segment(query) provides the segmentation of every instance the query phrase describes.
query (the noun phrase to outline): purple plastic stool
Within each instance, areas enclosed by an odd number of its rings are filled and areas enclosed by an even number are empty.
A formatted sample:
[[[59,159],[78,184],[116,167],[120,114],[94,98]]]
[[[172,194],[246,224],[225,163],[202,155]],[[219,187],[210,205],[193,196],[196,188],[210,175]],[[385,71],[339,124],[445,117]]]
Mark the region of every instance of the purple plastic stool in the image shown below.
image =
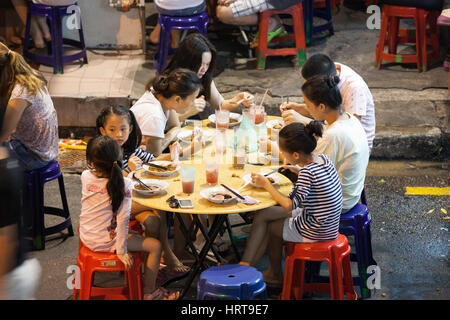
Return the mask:
[[[79,17],[79,34],[80,42],[72,39],[63,38],[63,34],[62,21],[65,16],[69,16],[74,13],[67,9],[71,6],[51,6],[36,4],[30,2],[27,17],[26,31],[23,54],[25,58],[37,63],[46,65],[53,66],[54,74],[59,73],[64,73],[64,64],[70,62],[77,60],[82,59],[84,63],[88,63],[82,26],[81,21],[81,17]],[[50,24],[51,40],[51,51],[49,50],[48,55],[43,55],[29,52],[29,49],[31,21],[31,15],[35,15],[45,17],[49,20]],[[63,45],[66,44],[81,49],[80,51],[69,55],[64,55]],[[76,1],[73,5],[77,5]]]
[[[330,36],[334,34],[334,29],[332,20],[333,14],[331,6],[330,0],[325,0],[325,8],[323,9],[314,8],[314,0],[304,0],[304,15],[306,39],[307,44],[313,44],[313,34],[321,32],[327,30],[330,32]],[[328,21],[320,25],[315,26],[313,25],[315,15],[316,16]]]
[[[196,29],[206,37],[207,37],[207,29],[209,22],[209,18],[206,11],[198,15],[182,17],[176,16],[170,16],[160,15],[158,22],[160,23],[161,28],[158,53],[155,56],[155,63],[158,74],[166,68],[169,51],[170,39],[170,33],[172,29],[179,30],[183,30]]]
[[[33,245],[34,249],[42,250],[45,249],[45,237],[63,231],[64,229],[68,229],[68,235],[73,236],[74,234],[66,196],[63,177],[58,163],[56,160],[52,160],[48,165],[42,168],[28,171],[25,174],[29,199],[31,205],[30,212],[27,214],[31,216],[31,226],[26,226],[32,228],[27,230],[27,236],[31,236],[33,240]],[[55,179],[59,179],[58,180],[63,209],[51,207],[44,206],[44,184]],[[45,227],[45,214],[53,215],[65,218],[64,221],[56,225],[49,227]]]

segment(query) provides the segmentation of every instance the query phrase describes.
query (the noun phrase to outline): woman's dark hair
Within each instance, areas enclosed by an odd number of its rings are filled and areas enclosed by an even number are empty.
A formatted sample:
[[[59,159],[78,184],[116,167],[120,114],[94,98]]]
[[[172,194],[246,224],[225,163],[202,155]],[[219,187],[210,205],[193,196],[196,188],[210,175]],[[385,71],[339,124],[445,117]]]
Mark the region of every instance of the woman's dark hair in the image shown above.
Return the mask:
[[[90,165],[92,163],[96,171],[103,177],[107,178],[108,180],[106,187],[109,196],[111,200],[113,214],[116,214],[125,196],[125,185],[122,170],[122,154],[120,146],[115,139],[109,136],[105,135],[104,136],[100,135],[90,140],[87,145],[86,154],[87,163]]]
[[[132,126],[132,131],[131,131],[127,140],[122,146],[125,159],[127,158],[140,146],[142,138],[142,134],[140,128],[132,111],[126,107],[120,106],[110,106],[103,109],[100,113],[96,120],[96,130],[98,135],[102,135],[101,134],[100,128],[104,127],[106,123],[109,116],[113,114],[118,116],[122,116],[126,117],[130,126]]]
[[[196,73],[187,69],[183,69],[179,68],[172,71],[167,75],[163,74],[155,77],[146,85],[146,90],[150,92],[151,86],[156,93],[161,94],[164,98],[169,98],[175,95],[179,96],[183,99],[195,92],[197,90],[202,88],[202,85]]]
[[[323,129],[322,123],[318,121],[312,121],[305,126],[305,125],[301,123],[292,123],[281,129],[279,135],[281,148],[288,151],[292,153],[296,152],[301,153],[308,155],[316,148],[317,144],[316,137],[322,137]]]
[[[327,107],[332,109],[339,110],[342,103],[342,97],[339,89],[337,85],[339,82],[339,76],[314,76],[305,82],[302,87],[302,91],[304,96],[305,96],[317,106],[322,103]]]
[[[208,69],[201,80],[204,89],[202,93],[205,97],[206,101],[210,99],[211,83],[213,79],[213,75],[215,70],[217,51],[213,44],[203,35],[200,33],[196,32],[188,35],[180,44],[173,57],[164,71],[163,74],[168,74],[172,71],[178,68],[184,68],[197,73],[201,66],[203,53],[207,52],[211,52],[211,61]]]
[[[335,64],[328,56],[324,54],[319,53],[312,56],[306,61],[301,70],[302,77],[307,81],[311,78],[318,75],[331,76],[337,75],[337,72]]]

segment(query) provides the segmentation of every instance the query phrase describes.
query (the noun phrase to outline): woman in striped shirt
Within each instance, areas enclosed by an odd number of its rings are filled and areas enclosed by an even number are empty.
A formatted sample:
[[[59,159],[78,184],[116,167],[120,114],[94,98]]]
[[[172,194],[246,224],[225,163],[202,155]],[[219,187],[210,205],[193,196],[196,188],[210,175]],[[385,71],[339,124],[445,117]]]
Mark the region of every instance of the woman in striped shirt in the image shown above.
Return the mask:
[[[153,159],[158,160],[170,160],[170,154],[162,154],[157,158],[151,153],[139,148],[142,139],[142,135],[138,124],[131,110],[121,106],[113,106],[103,109],[97,118],[96,123],[97,133],[101,135],[106,135],[110,136],[116,140],[122,148],[123,156],[123,170],[128,168],[133,171],[141,167],[143,163],[148,162]],[[153,237],[159,239],[161,243],[163,251],[163,260],[167,266],[166,271],[172,271],[175,275],[189,271],[189,268],[183,265],[176,256],[170,246],[168,240],[168,232],[167,221],[165,213],[155,211],[139,204],[133,201],[131,205],[131,213],[132,217],[144,225],[147,237]]]
[[[293,165],[286,168],[298,174],[298,178],[292,191],[288,196],[281,194],[264,175],[252,173],[252,179],[256,185],[265,189],[280,205],[259,212],[254,218],[251,231],[241,263],[255,266],[268,248],[270,267],[264,273],[264,279],[266,283],[278,285],[282,283],[282,249],[283,241],[296,242],[309,242],[335,240],[337,236],[342,205],[342,192],[338,175],[330,159],[324,154],[312,154],[317,145],[316,138],[322,137],[323,127],[319,121],[313,121],[305,126],[300,123],[293,123],[283,128],[279,135],[279,144],[280,150],[287,162]]]

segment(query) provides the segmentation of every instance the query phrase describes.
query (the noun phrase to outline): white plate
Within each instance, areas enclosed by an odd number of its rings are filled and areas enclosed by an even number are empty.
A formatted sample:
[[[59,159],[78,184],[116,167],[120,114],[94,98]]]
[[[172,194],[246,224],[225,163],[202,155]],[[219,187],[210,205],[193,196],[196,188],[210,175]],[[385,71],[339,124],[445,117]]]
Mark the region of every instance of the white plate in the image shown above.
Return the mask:
[[[230,128],[236,126],[240,124],[242,120],[242,115],[237,113],[230,113],[230,119],[234,119],[238,121],[236,122],[230,122],[229,125]],[[209,121],[215,124],[216,122],[216,118],[215,114],[211,114],[208,118]]]
[[[207,200],[216,204],[224,204],[228,203],[232,201],[236,198],[233,194],[224,188],[222,187],[211,187],[213,188],[204,189],[200,191],[200,195]],[[211,195],[215,193],[229,194],[232,197],[228,199],[219,200],[211,198]]]
[[[169,176],[176,172],[176,171],[180,170],[181,166],[179,164],[178,166],[175,170],[169,171],[164,171],[162,172],[158,171],[155,170],[159,170],[146,164],[144,164],[143,167],[145,170],[149,172],[153,175],[158,176],[162,176],[164,177]],[[163,166],[167,166],[172,163],[170,162],[172,161],[152,161],[153,164]]]
[[[267,163],[272,163],[275,165],[279,164],[280,163],[280,159],[272,154],[267,154],[260,152],[258,152],[258,163],[269,164]]]
[[[267,127],[268,128],[276,132],[279,132],[281,129],[282,128],[278,129],[273,128],[275,125],[280,124],[283,128],[284,124],[284,121],[280,119],[273,119],[275,120],[271,120],[267,121],[266,125]]]
[[[191,143],[191,139],[190,138],[193,134],[193,130],[183,130],[178,133],[177,138],[183,142],[187,144],[189,144]],[[211,140],[213,136],[213,132],[208,130],[201,130],[202,132],[202,142],[205,143]]]
[[[165,181],[153,179],[142,179],[141,181],[145,184],[150,187],[155,186],[160,188],[159,190],[155,191],[144,190],[136,189],[136,186],[141,184],[138,181],[134,182],[133,186],[133,190],[134,190],[138,193],[145,196],[151,196],[161,194],[164,190],[168,188],[169,184]]]
[[[274,185],[280,183],[282,180],[282,178],[278,175],[275,173],[272,174],[267,177],[270,178],[271,178],[275,181],[271,184]],[[250,182],[250,184],[254,187],[259,188],[261,187],[257,187],[253,182],[251,178],[251,174],[250,173],[243,176],[243,181],[244,179],[245,183]],[[271,171],[269,171],[265,172],[259,173],[263,175],[268,173]]]

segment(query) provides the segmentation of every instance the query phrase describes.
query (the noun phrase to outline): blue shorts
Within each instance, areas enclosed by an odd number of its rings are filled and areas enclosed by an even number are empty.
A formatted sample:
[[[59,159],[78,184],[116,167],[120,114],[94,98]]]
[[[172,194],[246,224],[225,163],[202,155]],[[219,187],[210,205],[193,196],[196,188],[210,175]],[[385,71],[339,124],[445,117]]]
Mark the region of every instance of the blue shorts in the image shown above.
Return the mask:
[[[18,140],[10,140],[12,141],[6,142],[6,146],[11,154],[12,154],[19,160],[21,164],[27,171],[41,168],[47,165],[51,161],[45,161],[40,158],[27,148]]]
[[[161,8],[154,4],[156,9],[161,15],[172,16],[190,16],[197,15],[205,11],[206,7],[205,2],[203,2],[203,3],[195,7],[188,8],[175,10],[169,10]]]

